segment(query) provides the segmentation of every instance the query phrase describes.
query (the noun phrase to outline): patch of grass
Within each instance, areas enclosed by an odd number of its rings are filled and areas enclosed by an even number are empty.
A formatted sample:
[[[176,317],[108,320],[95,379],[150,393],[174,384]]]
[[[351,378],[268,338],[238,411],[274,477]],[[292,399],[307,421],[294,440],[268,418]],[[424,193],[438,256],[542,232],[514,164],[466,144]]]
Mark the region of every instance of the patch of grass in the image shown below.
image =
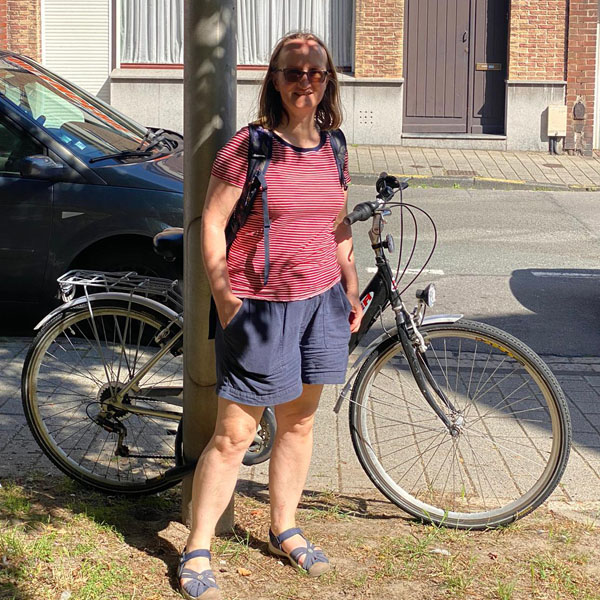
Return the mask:
[[[85,512],[79,512],[73,516],[72,523],[76,526],[81,524],[82,530],[82,535],[89,539],[93,539],[100,534],[111,534],[117,537],[118,540],[122,542],[124,540],[123,535],[117,528],[115,525],[99,520],[96,514],[88,514]]]
[[[514,591],[516,586],[516,581],[504,581],[498,580],[497,585],[495,591],[495,597],[499,600],[512,600]]]
[[[0,598],[5,598],[8,600],[24,600],[24,596],[20,592],[16,585],[12,583],[6,583],[0,581]]]
[[[380,555],[383,560],[384,567],[382,575],[387,576],[400,575],[410,579],[414,577],[415,573],[425,564],[432,560],[431,547],[434,542],[438,541],[440,534],[440,528],[433,526],[428,526],[424,535],[420,535],[413,533],[404,536],[384,538],[380,547]]]
[[[108,591],[119,594],[111,597],[118,598],[130,598],[131,594],[123,590],[123,584],[129,580],[131,575],[127,566],[118,561],[99,561],[88,559],[90,560],[84,560],[81,566],[81,576],[86,580],[84,584],[73,597],[74,599],[91,600],[103,600],[109,596]]]
[[[338,505],[332,505],[325,507],[310,507],[304,517],[304,521],[310,521],[315,519],[328,520],[348,520],[352,518],[352,513],[344,509]]]
[[[29,500],[26,496],[24,490],[20,487],[11,482],[5,482],[0,489],[0,515],[15,516],[17,517],[29,513],[31,506]]]
[[[298,584],[293,584],[286,588],[278,592],[276,596],[278,600],[297,600],[299,593],[300,588]]]
[[[356,588],[361,588],[365,586],[367,584],[368,580],[368,575],[367,573],[363,573],[351,580],[351,584]]]
[[[52,562],[55,547],[57,539],[57,532],[50,532],[42,535],[29,544],[29,549],[30,557],[40,561],[48,563]]]
[[[418,524],[383,501],[370,496],[349,497],[331,492],[305,494],[297,519],[301,527],[306,522],[307,536],[324,548],[336,568],[316,581],[264,552],[269,526],[269,511],[261,487],[254,495],[236,497],[236,528],[233,534],[213,540],[213,567],[224,597],[239,600],[247,598],[290,600],[304,600],[325,597],[331,600],[419,597],[430,599],[471,598],[478,600],[600,600],[600,528],[576,522],[542,508],[517,524],[493,531],[464,531]],[[71,592],[71,600],[179,600],[175,574],[179,550],[184,546],[188,531],[179,521],[179,490],[136,500],[97,495],[58,478],[54,480],[33,480],[13,487],[12,494],[29,503],[29,511],[18,518],[6,511],[0,515],[0,598],[20,600],[58,600],[64,590]],[[161,521],[143,518],[150,509],[167,515]]]
[[[548,530],[548,536],[549,540],[559,543],[568,544],[572,544],[577,538],[575,531],[567,527],[557,526],[551,526]]]
[[[95,550],[95,546],[93,542],[90,541],[86,542],[77,542],[71,551],[71,556],[80,556],[90,554]]]
[[[472,567],[473,561],[470,561],[465,565],[456,559],[457,558],[452,556],[443,559],[441,562],[441,574],[444,584],[450,595],[461,597],[467,593],[473,582],[474,578]]]
[[[227,537],[217,537],[213,543],[213,552],[226,559],[235,561],[244,556],[249,552],[250,546],[250,536],[249,532],[246,532],[242,535],[235,531]]]
[[[12,560],[21,558],[26,555],[26,543],[25,538],[21,532],[18,529],[14,528],[0,534],[0,555],[7,557]]]
[[[577,585],[574,580],[573,574],[570,566],[555,556],[549,553],[545,553],[531,559],[530,564],[532,581],[535,587],[542,587],[553,591],[557,594],[568,594],[573,598],[578,598],[580,595]]]

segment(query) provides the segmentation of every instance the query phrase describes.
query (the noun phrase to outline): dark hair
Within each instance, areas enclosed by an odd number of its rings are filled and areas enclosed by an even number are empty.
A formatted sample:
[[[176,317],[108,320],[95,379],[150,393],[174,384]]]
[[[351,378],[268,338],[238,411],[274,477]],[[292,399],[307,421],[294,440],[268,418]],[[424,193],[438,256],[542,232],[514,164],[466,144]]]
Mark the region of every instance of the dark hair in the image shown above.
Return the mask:
[[[323,98],[316,109],[315,122],[320,131],[338,129],[342,122],[341,104],[338,79],[332,57],[328,49],[321,39],[312,33],[304,32],[293,32],[287,34],[279,40],[272,53],[267,72],[262,83],[259,101],[259,113],[257,123],[268,129],[273,130],[288,116],[282,103],[280,94],[274,87],[273,78],[281,52],[286,43],[293,40],[315,41],[324,49],[327,59],[327,69],[329,73],[327,80],[327,86]]]

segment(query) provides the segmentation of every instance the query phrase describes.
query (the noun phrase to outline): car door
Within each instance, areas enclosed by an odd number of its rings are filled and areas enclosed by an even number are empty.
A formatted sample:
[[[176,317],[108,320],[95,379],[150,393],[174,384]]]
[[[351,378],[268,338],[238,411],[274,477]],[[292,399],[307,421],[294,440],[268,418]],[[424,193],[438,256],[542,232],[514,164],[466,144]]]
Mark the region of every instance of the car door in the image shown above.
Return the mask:
[[[19,171],[19,163],[23,157],[44,153],[44,148],[23,129],[0,113],[0,301],[33,302],[37,301],[41,294],[48,253],[51,223],[51,212],[53,185],[50,181],[22,177]]]

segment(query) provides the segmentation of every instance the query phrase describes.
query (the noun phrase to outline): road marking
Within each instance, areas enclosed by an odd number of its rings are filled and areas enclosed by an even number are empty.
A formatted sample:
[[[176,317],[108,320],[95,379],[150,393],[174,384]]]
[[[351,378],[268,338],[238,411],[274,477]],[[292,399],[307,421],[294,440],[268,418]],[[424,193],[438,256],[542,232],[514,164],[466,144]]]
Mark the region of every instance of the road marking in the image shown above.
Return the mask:
[[[61,217],[63,220],[66,219],[82,215],[84,214],[83,212],[63,211],[62,212]]]
[[[443,270],[431,269],[425,269],[422,271],[419,269],[407,269],[406,272],[408,274],[416,274],[422,272],[423,274],[436,275],[443,275],[445,274]],[[378,269],[375,267],[366,267],[366,271],[373,274],[377,272]]]
[[[566,278],[600,278],[600,273],[584,273],[562,272],[546,272],[532,271],[532,275],[538,277],[543,277]]]

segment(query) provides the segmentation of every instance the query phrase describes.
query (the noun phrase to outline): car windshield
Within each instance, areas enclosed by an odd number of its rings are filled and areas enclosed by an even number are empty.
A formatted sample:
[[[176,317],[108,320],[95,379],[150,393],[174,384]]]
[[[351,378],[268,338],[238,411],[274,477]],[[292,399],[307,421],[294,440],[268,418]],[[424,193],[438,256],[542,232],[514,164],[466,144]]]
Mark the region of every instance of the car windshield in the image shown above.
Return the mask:
[[[134,151],[139,148],[147,132],[146,128],[129,119],[91,95],[44,70],[14,56],[0,57],[0,94],[28,116],[36,121],[50,134],[83,158],[89,159],[122,152]]]

